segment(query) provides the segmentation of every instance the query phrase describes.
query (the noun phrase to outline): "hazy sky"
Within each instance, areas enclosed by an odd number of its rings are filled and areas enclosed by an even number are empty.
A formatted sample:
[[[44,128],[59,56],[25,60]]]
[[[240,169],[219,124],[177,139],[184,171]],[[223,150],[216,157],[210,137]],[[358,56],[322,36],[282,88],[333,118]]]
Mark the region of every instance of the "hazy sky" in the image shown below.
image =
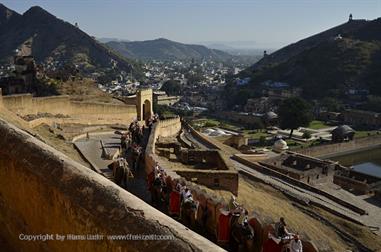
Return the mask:
[[[351,12],[355,19],[373,19],[381,16],[381,0],[265,0],[261,1],[225,0],[195,0],[191,1],[179,0],[138,0],[134,1],[122,0],[54,0],[35,1],[31,0],[7,0],[2,2],[7,7],[23,14],[30,6],[38,5],[60,18],[72,23],[77,22],[82,30],[96,37],[109,37],[133,40],[143,40],[163,37],[180,42],[191,43],[203,41],[249,41],[252,47],[267,48],[279,47],[296,41],[331,27],[347,21],[348,16]]]

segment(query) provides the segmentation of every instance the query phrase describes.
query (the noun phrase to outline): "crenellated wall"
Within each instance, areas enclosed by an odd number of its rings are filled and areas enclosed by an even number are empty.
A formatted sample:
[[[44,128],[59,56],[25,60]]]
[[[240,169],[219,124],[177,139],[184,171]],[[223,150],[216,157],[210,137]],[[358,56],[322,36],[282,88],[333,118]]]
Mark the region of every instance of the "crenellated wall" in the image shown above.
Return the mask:
[[[0,119],[0,226],[0,236],[6,239],[15,251],[169,251],[223,251],[219,247],[153,208],[144,202],[107,179],[87,168],[71,160],[61,153],[43,143],[21,130]],[[82,241],[25,241],[20,238],[22,234],[28,235],[49,234],[68,234],[85,235],[89,234],[112,235],[145,234],[168,235],[174,238],[171,240],[120,241],[110,240],[106,237],[97,241],[86,240]]]

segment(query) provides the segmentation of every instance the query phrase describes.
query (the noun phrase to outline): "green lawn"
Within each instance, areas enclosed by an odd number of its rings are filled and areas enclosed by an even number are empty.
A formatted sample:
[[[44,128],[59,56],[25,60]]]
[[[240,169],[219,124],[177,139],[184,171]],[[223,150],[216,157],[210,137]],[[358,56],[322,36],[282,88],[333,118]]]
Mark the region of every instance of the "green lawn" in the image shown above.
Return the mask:
[[[244,129],[243,134],[246,136],[250,138],[257,139],[258,139],[262,136],[265,136],[266,137],[271,135],[267,133],[263,130],[264,131],[249,130],[245,130]]]
[[[322,121],[315,120],[311,121],[308,127],[308,128],[315,129],[320,129],[329,127],[331,127],[323,122],[323,121]]]
[[[197,127],[195,128],[214,127],[219,127],[232,130],[235,131],[239,131],[239,127],[231,123],[226,121],[213,118],[206,117],[204,118],[193,120],[190,122],[192,126]]]
[[[377,131],[356,131],[355,135],[353,136],[356,138],[361,138],[370,136],[378,134],[377,133]]]

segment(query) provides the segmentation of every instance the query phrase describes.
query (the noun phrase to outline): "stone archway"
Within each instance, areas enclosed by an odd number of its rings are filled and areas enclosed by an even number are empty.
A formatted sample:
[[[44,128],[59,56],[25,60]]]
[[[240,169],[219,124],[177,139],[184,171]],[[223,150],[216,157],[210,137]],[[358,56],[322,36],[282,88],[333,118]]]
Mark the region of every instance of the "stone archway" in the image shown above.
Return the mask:
[[[153,113],[152,104],[152,95],[153,97],[152,89],[142,89],[137,92],[136,106],[137,110],[137,117],[139,121],[143,121],[150,117]]]
[[[143,106],[142,110],[143,114],[143,120],[147,120],[148,119],[152,116],[151,105],[151,100],[150,102],[147,98],[147,100],[145,100],[142,106]]]

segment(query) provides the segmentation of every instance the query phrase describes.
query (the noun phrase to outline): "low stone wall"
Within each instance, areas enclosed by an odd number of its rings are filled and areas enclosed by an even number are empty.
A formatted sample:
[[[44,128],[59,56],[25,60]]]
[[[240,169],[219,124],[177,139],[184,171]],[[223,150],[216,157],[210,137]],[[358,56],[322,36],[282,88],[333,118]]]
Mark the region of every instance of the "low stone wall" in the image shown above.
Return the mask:
[[[188,124],[187,123],[183,123],[185,129],[189,130],[192,135],[199,141],[206,146],[211,149],[216,149],[220,150],[220,149],[217,145],[212,142],[205,136],[203,134],[196,130]]]
[[[344,154],[357,151],[362,150],[373,148],[381,145],[381,135],[374,136],[361,138],[358,138],[351,141],[341,143],[329,144],[325,144],[317,146],[300,149],[294,150],[294,151],[304,155],[323,158],[327,158],[339,155],[340,154]]]
[[[177,154],[175,150],[175,155],[178,155],[182,163],[189,164],[202,164],[204,163],[214,168],[210,168],[209,170],[227,170],[231,169],[234,170],[234,169],[230,163],[230,161],[225,158],[224,157],[221,153],[220,151],[214,150],[209,150],[189,149],[180,149]]]
[[[81,102],[71,101],[69,96],[65,95],[45,97],[34,97],[30,94],[22,94],[18,95],[3,96],[4,107],[13,112],[22,116],[30,114],[45,113],[49,113],[53,115],[60,114],[67,115],[78,121],[85,118],[90,123],[95,123],[101,120],[112,123],[123,121],[127,124],[137,117],[136,106],[134,105],[111,104],[92,102]],[[31,123],[32,126],[37,126],[44,120],[40,118],[35,122]],[[58,118],[46,118],[46,122],[49,123],[50,121],[60,119]],[[71,121],[67,119],[62,121]]]
[[[17,94],[19,95],[3,96],[3,102],[4,106],[10,110],[17,112],[18,111],[22,110],[22,108],[27,107],[31,107],[32,105],[32,95],[30,94]]]
[[[169,248],[174,251],[222,251],[219,247],[153,208],[107,179],[85,167],[73,161],[54,149],[4,121],[0,120],[0,195],[0,236],[5,238],[15,251],[167,251]],[[94,241],[89,240],[75,241],[42,240],[30,242],[20,239],[21,234],[29,235],[46,234],[59,234],[63,235],[70,234],[85,235],[89,234],[112,235],[145,234],[168,235],[172,240],[159,240],[129,241],[111,240],[104,236],[102,240]]]
[[[158,122],[158,128],[159,132],[157,132],[158,134],[158,136],[167,137],[172,136],[176,136],[181,130],[181,122],[179,117],[175,118],[165,120],[162,120]]]
[[[107,104],[103,103],[81,102],[76,102],[70,101],[69,96],[34,97],[29,94],[21,94],[1,97],[4,101],[4,107],[16,114],[23,115],[42,113],[49,113],[53,115],[60,114],[67,115],[71,118],[63,118],[43,117],[28,122],[29,126],[33,128],[43,124],[51,125],[54,123],[67,123],[90,124],[116,124],[120,123],[127,124],[136,118],[136,106],[132,105]]]
[[[349,177],[343,176],[336,174],[333,178],[333,182],[338,185],[344,189],[348,190],[356,194],[366,194],[370,192],[370,186],[366,183],[362,181],[356,180]]]
[[[79,114],[77,115],[86,114],[134,114],[135,112],[135,118],[136,116],[136,105],[130,105],[108,104],[103,103],[83,102],[71,102],[71,114]]]
[[[238,173],[234,171],[205,171],[183,170],[176,170],[176,173],[190,181],[194,182],[198,184],[204,185],[212,189],[225,190],[229,191],[235,195],[238,195]]]

